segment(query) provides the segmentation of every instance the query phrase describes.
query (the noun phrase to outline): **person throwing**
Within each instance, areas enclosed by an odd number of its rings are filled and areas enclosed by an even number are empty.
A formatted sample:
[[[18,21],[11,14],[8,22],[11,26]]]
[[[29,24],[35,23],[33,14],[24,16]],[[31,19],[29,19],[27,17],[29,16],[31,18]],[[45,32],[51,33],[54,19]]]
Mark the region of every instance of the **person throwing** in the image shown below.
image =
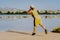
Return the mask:
[[[27,14],[33,15],[32,16],[34,20],[34,26],[32,35],[35,35],[36,33],[36,28],[39,24],[44,30],[46,35],[47,33],[47,29],[45,29],[45,27],[42,22],[41,18],[37,11],[35,7],[31,5],[29,11],[28,9]]]

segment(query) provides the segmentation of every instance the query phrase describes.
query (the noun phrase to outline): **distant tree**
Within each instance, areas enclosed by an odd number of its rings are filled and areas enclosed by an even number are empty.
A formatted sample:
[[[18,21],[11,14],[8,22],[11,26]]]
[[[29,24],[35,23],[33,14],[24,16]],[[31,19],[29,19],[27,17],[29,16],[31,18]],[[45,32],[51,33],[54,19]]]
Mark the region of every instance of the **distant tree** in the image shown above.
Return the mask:
[[[46,9],[45,12],[46,15],[48,13]]]
[[[23,11],[22,14],[27,14],[27,12],[25,11]]]
[[[10,11],[8,11],[7,14],[10,14]]]
[[[16,14],[20,13],[16,11],[15,14]]]
[[[2,14],[1,10],[0,13],[1,14]]]
[[[0,13],[2,13],[1,10]]]
[[[20,15],[22,12],[19,12]]]
[[[14,14],[14,12],[9,13],[12,14]]]

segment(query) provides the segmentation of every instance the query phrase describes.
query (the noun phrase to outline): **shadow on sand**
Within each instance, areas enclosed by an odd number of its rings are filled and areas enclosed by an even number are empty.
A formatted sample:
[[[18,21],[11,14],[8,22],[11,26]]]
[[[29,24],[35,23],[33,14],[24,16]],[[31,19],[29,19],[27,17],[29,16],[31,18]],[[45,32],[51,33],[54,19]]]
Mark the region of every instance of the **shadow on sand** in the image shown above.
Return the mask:
[[[19,32],[21,31],[17,32],[19,31],[5,31],[8,32],[17,33],[27,35],[31,35],[31,33],[23,32]]]
[[[25,32],[15,31],[7,31],[5,32],[9,32],[21,34],[33,36],[31,35],[33,34]],[[42,35],[34,35],[37,36],[44,36]]]

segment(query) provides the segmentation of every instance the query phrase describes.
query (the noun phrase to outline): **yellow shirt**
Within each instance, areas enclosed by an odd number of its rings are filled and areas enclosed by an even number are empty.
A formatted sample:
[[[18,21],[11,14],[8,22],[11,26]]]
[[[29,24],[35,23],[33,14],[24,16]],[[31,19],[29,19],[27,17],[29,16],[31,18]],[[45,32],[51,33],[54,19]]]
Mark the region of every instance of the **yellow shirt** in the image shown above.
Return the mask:
[[[36,9],[35,9],[33,10],[32,11],[33,15],[35,18],[36,19],[40,19],[40,15],[38,13]]]

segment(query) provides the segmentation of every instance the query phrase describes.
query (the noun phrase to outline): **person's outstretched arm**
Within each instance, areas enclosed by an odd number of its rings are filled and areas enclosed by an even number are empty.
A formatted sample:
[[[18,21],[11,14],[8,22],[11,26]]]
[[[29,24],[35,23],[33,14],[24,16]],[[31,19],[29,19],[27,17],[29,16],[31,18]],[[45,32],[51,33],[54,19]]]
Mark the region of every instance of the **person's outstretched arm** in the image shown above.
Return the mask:
[[[27,14],[32,14],[32,10],[30,8],[27,12]]]

